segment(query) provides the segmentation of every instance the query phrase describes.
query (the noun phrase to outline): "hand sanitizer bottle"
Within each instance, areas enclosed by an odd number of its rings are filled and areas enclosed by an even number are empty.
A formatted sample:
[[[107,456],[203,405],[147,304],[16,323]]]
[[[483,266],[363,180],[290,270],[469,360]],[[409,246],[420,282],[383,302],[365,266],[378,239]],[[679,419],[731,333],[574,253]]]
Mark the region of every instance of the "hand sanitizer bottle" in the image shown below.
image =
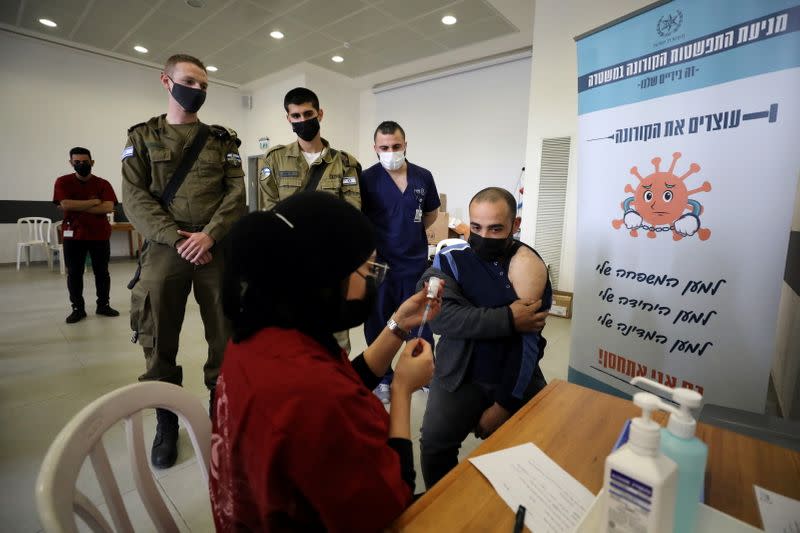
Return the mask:
[[[666,409],[671,412],[667,428],[661,430],[661,452],[676,462],[678,469],[678,487],[675,510],[674,533],[693,533],[696,528],[698,506],[703,490],[708,450],[708,446],[695,436],[696,422],[689,409],[700,407],[703,397],[696,391],[684,388],[671,388],[643,377],[636,377],[630,382],[634,385],[641,384],[666,393],[679,405],[680,409],[670,406]]]
[[[659,452],[661,426],[650,418],[651,412],[669,406],[655,395],[642,392],[634,395],[633,402],[643,410],[642,416],[632,420],[628,442],[606,458],[604,485],[606,500],[603,522],[603,531],[610,533],[672,533],[677,483],[677,468],[676,463]]]

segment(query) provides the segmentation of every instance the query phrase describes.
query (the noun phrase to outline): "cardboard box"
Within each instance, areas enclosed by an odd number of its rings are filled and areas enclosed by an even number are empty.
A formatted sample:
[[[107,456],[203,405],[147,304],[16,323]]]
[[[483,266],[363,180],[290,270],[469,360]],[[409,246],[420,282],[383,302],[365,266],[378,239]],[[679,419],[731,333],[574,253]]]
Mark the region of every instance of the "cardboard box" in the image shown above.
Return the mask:
[[[448,226],[449,220],[449,215],[445,212],[439,212],[437,218],[431,226],[426,231],[428,244],[435,245],[441,241],[449,237],[449,230]]]
[[[553,290],[553,299],[549,314],[565,318],[571,318],[572,312],[572,304],[573,294],[568,292]]]
[[[439,208],[439,211],[445,213],[447,212],[447,198],[446,194],[440,192],[439,196],[440,202],[441,204]]]

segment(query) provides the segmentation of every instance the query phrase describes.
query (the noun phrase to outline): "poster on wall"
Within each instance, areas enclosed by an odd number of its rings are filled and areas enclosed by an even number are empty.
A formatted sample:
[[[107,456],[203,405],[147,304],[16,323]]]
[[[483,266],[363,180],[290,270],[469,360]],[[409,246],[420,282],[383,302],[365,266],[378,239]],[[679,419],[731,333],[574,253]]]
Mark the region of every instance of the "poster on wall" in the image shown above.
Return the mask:
[[[757,412],[764,411],[769,374],[774,353],[778,307],[800,165],[800,1],[731,2],[724,0],[674,0],[578,40],[579,142],[577,258],[569,381],[626,396],[637,391],[627,383],[640,374],[670,386],[700,390],[705,402]]]

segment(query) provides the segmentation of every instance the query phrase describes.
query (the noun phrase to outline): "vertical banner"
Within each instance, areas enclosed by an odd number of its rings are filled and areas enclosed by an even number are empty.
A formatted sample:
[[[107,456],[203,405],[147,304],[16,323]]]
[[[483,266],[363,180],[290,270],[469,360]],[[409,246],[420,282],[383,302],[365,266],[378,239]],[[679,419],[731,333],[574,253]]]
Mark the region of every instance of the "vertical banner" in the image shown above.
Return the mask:
[[[627,382],[636,375],[646,376],[670,386],[692,387],[702,393],[706,402],[763,413],[776,333],[777,314],[800,164],[800,1],[675,0],[578,40],[579,142],[577,256],[569,381],[624,395],[636,392]]]

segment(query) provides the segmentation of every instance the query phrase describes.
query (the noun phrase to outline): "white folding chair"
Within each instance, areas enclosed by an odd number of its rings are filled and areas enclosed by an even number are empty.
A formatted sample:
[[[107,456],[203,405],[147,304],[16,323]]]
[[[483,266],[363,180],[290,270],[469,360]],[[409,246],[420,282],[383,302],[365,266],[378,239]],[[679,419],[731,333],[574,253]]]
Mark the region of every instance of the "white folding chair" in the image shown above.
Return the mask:
[[[49,247],[52,220],[44,217],[24,217],[18,219],[17,224],[18,233],[17,252],[17,259],[16,266],[19,271],[22,250],[26,249],[26,265],[30,267],[31,249],[41,247],[46,256],[48,261],[48,266],[51,266],[51,257]]]
[[[61,276],[65,274],[65,264],[63,247],[63,243],[60,236],[63,221],[59,221],[54,224],[54,230],[48,245],[49,261],[52,270],[53,266],[52,261],[54,255],[57,254],[59,259]]]
[[[102,441],[103,434],[118,421],[124,420],[134,480],[143,504],[159,532],[177,532],[178,528],[159,492],[151,471],[145,446],[141,410],[153,408],[164,408],[175,412],[188,430],[203,478],[208,483],[211,439],[211,422],[201,401],[179,386],[161,382],[144,382],[127,386],[111,392],[94,401],[79,412],[60,432],[46,454],[36,484],[36,502],[43,530],[49,533],[77,532],[75,513],[95,532],[109,532],[113,530],[94,504],[75,487],[85,457],[89,457],[116,530],[120,532],[132,532],[133,528]]]

